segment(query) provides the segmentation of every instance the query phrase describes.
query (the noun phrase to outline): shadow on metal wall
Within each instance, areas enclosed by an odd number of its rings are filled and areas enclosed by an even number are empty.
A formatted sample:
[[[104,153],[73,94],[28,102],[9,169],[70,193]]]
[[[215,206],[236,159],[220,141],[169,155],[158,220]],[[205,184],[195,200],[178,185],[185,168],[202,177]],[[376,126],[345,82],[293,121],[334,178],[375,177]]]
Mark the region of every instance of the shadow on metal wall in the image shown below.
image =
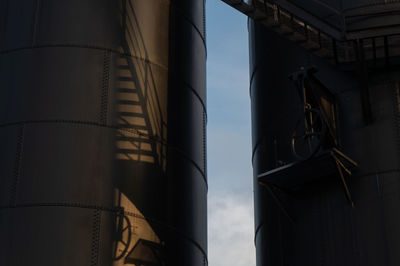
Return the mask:
[[[121,22],[123,31],[123,40],[120,48],[122,53],[115,59],[117,84],[116,89],[116,125],[118,129],[116,137],[116,158],[118,187],[116,189],[116,208],[121,210],[116,217],[116,232],[113,250],[114,265],[165,265],[163,235],[163,227],[161,222],[165,216],[164,212],[166,160],[167,113],[166,102],[167,75],[161,76],[156,74],[154,69],[157,65],[151,61],[144,36],[132,1],[122,1],[121,12]],[[160,99],[160,94],[164,96]]]

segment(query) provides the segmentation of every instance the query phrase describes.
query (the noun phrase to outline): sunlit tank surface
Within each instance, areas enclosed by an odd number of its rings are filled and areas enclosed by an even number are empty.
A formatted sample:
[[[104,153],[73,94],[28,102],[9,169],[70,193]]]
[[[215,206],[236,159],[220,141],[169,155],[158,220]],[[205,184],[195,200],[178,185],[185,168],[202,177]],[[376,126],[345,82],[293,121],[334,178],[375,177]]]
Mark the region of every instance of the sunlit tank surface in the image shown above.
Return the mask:
[[[251,80],[250,91],[252,104],[254,185],[255,197],[255,239],[258,266],[295,265],[317,266],[324,265],[358,265],[367,266],[385,265],[394,266],[400,264],[400,233],[399,229],[400,217],[398,210],[400,206],[400,148],[399,144],[400,132],[400,85],[399,73],[392,58],[388,58],[386,65],[375,67],[373,61],[366,62],[367,66],[361,64],[355,71],[344,71],[341,64],[335,65],[308,52],[297,43],[249,20]],[[314,66],[319,70],[314,75],[333,95],[336,101],[338,137],[337,148],[358,163],[351,176],[346,174],[345,178],[352,199],[346,198],[345,187],[338,172],[324,175],[324,170],[317,164],[313,164],[314,156],[304,162],[309,164],[305,172],[322,175],[317,179],[304,184],[294,189],[288,189],[272,184],[259,184],[259,175],[263,173],[283,173],[291,167],[291,163],[299,161],[294,152],[291,144],[294,137],[294,130],[299,117],[304,116],[300,98],[293,81],[288,76],[306,66]],[[293,182],[302,183],[300,170],[290,176]],[[362,102],[366,94],[370,102]],[[281,174],[280,178],[289,178],[286,174]],[[369,112],[362,110],[369,107]]]
[[[205,25],[204,0],[0,0],[0,266],[76,266],[162,265],[207,266],[207,215],[206,144]]]

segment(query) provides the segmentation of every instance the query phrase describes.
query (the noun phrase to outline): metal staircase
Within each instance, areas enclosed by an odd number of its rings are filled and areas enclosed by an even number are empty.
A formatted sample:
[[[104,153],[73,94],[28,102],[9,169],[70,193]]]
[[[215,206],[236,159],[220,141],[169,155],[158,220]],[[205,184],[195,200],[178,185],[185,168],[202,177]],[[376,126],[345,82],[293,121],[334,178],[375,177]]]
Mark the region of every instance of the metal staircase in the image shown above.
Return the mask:
[[[400,15],[393,16],[393,10],[400,12],[400,0],[394,0],[372,5],[372,4],[358,8],[351,8],[344,10],[339,10],[317,0],[308,1],[314,9],[325,16],[321,17],[315,12],[310,11],[301,6],[301,1],[297,2],[284,0],[221,0],[250,18],[267,27],[314,54],[332,63],[351,70],[358,67],[357,63],[363,60],[367,61],[369,66],[377,67],[395,63],[400,55]],[[387,16],[392,17],[384,24],[380,23],[378,27],[372,27],[369,20],[379,18],[384,22]]]

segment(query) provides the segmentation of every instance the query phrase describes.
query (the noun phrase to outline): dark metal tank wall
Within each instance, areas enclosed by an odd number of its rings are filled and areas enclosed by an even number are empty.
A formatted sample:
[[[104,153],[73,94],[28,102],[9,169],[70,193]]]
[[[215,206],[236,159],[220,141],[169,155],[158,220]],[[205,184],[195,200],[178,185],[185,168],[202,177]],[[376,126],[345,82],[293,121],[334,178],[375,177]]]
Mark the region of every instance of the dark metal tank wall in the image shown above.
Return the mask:
[[[175,254],[170,265],[207,265],[207,207],[206,196],[207,192],[206,161],[206,75],[205,67],[206,57],[205,26],[205,1],[201,0],[188,1],[184,0],[173,0],[171,4],[171,19],[170,67],[168,118],[169,124],[168,135],[169,147],[168,152],[169,164],[167,169],[169,184],[169,207],[168,212],[170,225],[179,230],[175,239],[172,239],[171,254]]]
[[[112,123],[109,72],[111,50],[117,50],[120,43],[119,11],[115,1],[97,0],[88,1],[75,0],[71,1],[1,0],[0,5],[0,87],[0,136],[0,199],[0,265],[111,265],[111,233],[113,218],[113,185],[112,168],[115,130],[111,127]]]
[[[204,30],[204,1],[130,0],[70,0],[66,1],[46,0],[0,0],[0,221],[0,265],[202,265],[206,262],[207,238],[206,224],[205,137],[205,61]],[[202,34],[193,34],[193,29],[199,29]]]
[[[124,210],[122,215],[116,219],[119,237],[117,245],[112,252],[114,257],[114,266],[123,265],[164,265],[166,261],[165,247],[169,244],[165,239],[171,234],[171,230],[167,223],[167,180],[166,169],[169,163],[167,155],[168,143],[167,136],[169,128],[167,106],[169,89],[168,85],[169,65],[169,38],[170,2],[164,0],[150,1],[144,0],[120,1],[122,29],[123,34],[119,53],[113,57],[112,70],[115,96],[115,126],[119,129],[116,133],[116,157],[114,174],[116,182],[116,207]]]
[[[252,106],[254,187],[255,195],[255,239],[258,266],[289,265],[398,265],[400,261],[398,250],[400,243],[400,233],[398,229],[400,218],[397,210],[400,204],[399,164],[400,160],[399,136],[400,95],[398,71],[392,68],[369,71],[368,81],[373,122],[367,126],[364,122],[359,90],[360,84],[357,73],[343,72],[329,64],[309,54],[289,41],[249,20],[251,75],[251,84],[250,89]],[[279,161],[286,163],[296,161],[291,150],[290,143],[296,121],[301,113],[301,103],[294,85],[288,78],[289,74],[298,71],[300,67],[314,65],[319,69],[316,76],[335,96],[337,100],[340,142],[340,149],[359,163],[359,167],[348,180],[349,185],[355,204],[354,208],[348,203],[339,175],[329,176],[306,186],[302,190],[292,193],[279,190],[274,191],[293,221],[286,216],[268,190],[258,184],[257,175],[277,167]]]

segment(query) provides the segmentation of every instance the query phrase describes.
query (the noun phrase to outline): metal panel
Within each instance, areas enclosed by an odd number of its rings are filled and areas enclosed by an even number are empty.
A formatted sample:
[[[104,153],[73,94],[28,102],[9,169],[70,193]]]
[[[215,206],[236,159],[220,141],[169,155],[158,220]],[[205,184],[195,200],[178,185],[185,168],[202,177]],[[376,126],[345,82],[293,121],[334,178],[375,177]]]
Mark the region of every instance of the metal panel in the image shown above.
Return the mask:
[[[24,0],[10,1],[8,0],[5,6],[8,7],[7,18],[5,22],[5,28],[3,38],[2,50],[8,50],[32,45],[34,34],[34,26],[35,14],[38,0]]]
[[[352,177],[347,178],[355,205],[353,209],[346,199],[343,186],[338,175],[333,174],[311,183],[297,190],[285,190],[272,187],[270,191],[258,185],[255,178],[255,214],[257,261],[258,266],[282,265],[399,265],[399,257],[395,251],[398,247],[400,236],[397,227],[399,216],[395,210],[399,203],[399,122],[399,87],[398,72],[393,68],[388,68],[381,72],[369,70],[367,85],[370,92],[371,110],[374,121],[370,124],[365,124],[362,117],[362,108],[358,83],[360,77],[336,69],[273,32],[266,29],[250,20],[251,91],[253,132],[253,160],[254,176],[295,161],[289,144],[295,120],[302,112],[297,107],[295,86],[287,80],[287,76],[303,66],[315,65],[319,70],[317,77],[334,94],[338,104],[339,133],[342,150],[357,162],[359,166]]]
[[[38,46],[50,45],[94,47],[105,49],[118,49],[121,42],[121,25],[118,19],[120,12],[117,4],[121,1],[105,0],[86,0],[83,2],[79,0],[40,0],[38,3],[34,44]]]
[[[173,146],[180,154],[188,159],[193,161],[192,164],[199,169],[201,173],[205,176],[206,172],[204,161],[206,156],[204,148],[205,133],[203,124],[204,108],[197,95],[188,87],[183,85],[183,89],[180,93],[179,99],[171,99],[171,105],[169,111],[174,112],[175,120],[170,122],[173,126],[180,129],[180,131],[171,133],[168,140],[172,143],[177,143]],[[186,132],[187,134],[182,135],[181,132]]]
[[[169,9],[170,1],[162,1],[130,0],[126,2],[126,8],[121,10],[126,13],[125,40],[129,46],[128,50],[131,55],[154,63],[168,69],[168,62],[169,58],[168,53],[168,43],[169,33],[168,29],[169,21]],[[156,18],[158,19],[149,19],[150,17]]]
[[[1,250],[6,250],[1,259],[7,263],[2,265],[13,265],[17,266],[28,265],[60,265],[110,265],[112,259],[108,256],[101,255],[107,252],[109,255],[109,250],[108,242],[104,240],[110,240],[111,226],[111,219],[114,217],[109,213],[93,209],[61,207],[30,207],[22,208],[2,210],[2,216],[7,218],[6,225],[9,238],[1,238]]]
[[[176,0],[176,6],[180,6],[177,8],[177,12],[181,12],[183,16],[183,18],[187,20],[187,22],[191,23],[195,30],[196,31],[200,33],[202,38],[205,40],[206,35],[205,32],[205,1],[201,0],[186,1],[184,0]]]
[[[0,4],[0,38],[0,83],[4,89],[0,90],[0,227],[0,265],[121,265],[139,263],[157,265],[194,265],[203,266],[207,264],[207,229],[206,135],[205,28],[204,1],[128,0],[61,0],[8,1],[2,0]],[[151,258],[140,252],[146,249],[159,254],[158,258]]]
[[[186,17],[178,16],[175,23],[177,32],[185,32],[185,37],[192,41],[192,45],[185,45],[185,42],[176,42],[173,50],[180,51],[174,54],[174,59],[176,80],[182,79],[180,82],[185,83],[189,88],[193,90],[205,105],[206,103],[206,90],[204,89],[206,85],[206,72],[204,67],[206,60],[206,48],[204,40],[201,34],[192,23],[188,22]],[[183,84],[179,86],[185,85]]]
[[[176,169],[171,169],[169,173],[172,176],[176,176],[181,175],[186,178],[181,178],[174,180],[169,184],[171,192],[170,191],[169,199],[173,205],[169,207],[169,215],[181,218],[172,220],[170,225],[174,228],[180,228],[181,232],[201,247],[203,252],[207,252],[207,239],[206,235],[207,229],[207,203],[205,195],[207,192],[207,185],[203,175],[188,159],[183,157],[179,152],[173,151],[170,153],[171,159],[171,164],[175,166],[180,164],[182,168]],[[191,204],[186,204],[191,201]]]
[[[21,151],[22,139],[22,133],[21,128],[17,125],[10,127],[0,127],[0,173],[1,171],[0,180],[1,185],[0,188],[0,206],[8,206],[15,203],[15,183],[17,182],[16,177],[19,167],[18,162],[20,155]]]
[[[0,92],[1,105],[4,109],[0,116],[0,124],[37,120],[70,120],[100,122],[101,99],[102,93],[103,64],[105,55],[103,51],[80,48],[39,48],[12,52],[1,56],[0,65],[0,83],[5,85],[7,89]]]
[[[104,0],[99,1],[91,0],[87,0],[84,2],[76,0],[71,1],[37,0],[18,0],[14,1],[9,1],[8,16],[5,39],[5,43],[1,50],[8,50],[24,48],[28,48],[31,46],[80,46],[84,47],[91,46],[107,49],[117,49],[121,40],[121,33],[118,10],[118,1]]]
[[[205,157],[205,123],[206,119],[205,106],[205,55],[206,48],[201,33],[196,26],[196,18],[204,17],[204,9],[200,9],[205,2],[201,0],[193,1],[173,1],[172,6],[170,57],[170,74],[169,87],[174,89],[169,90],[168,120],[169,124],[168,135],[170,147],[168,151],[170,160],[167,169],[167,173],[170,183],[168,187],[169,195],[168,213],[169,223],[171,227],[179,229],[185,237],[191,239],[192,245],[185,245],[184,242],[177,244],[178,250],[171,253],[168,259],[168,265],[207,265],[207,244],[205,233],[207,229],[206,200],[207,187],[206,182]],[[186,44],[184,40],[190,40],[190,45]],[[195,9],[197,15],[191,15]],[[187,202],[193,202],[190,207]],[[177,243],[175,239],[171,241]]]
[[[28,124],[24,125],[23,146],[23,155],[20,162],[20,169],[16,203],[18,205],[48,203],[64,203],[101,206],[108,208],[113,208],[113,192],[112,167],[110,163],[113,159],[114,141],[115,130],[90,125],[67,123],[47,123],[42,124]]]

